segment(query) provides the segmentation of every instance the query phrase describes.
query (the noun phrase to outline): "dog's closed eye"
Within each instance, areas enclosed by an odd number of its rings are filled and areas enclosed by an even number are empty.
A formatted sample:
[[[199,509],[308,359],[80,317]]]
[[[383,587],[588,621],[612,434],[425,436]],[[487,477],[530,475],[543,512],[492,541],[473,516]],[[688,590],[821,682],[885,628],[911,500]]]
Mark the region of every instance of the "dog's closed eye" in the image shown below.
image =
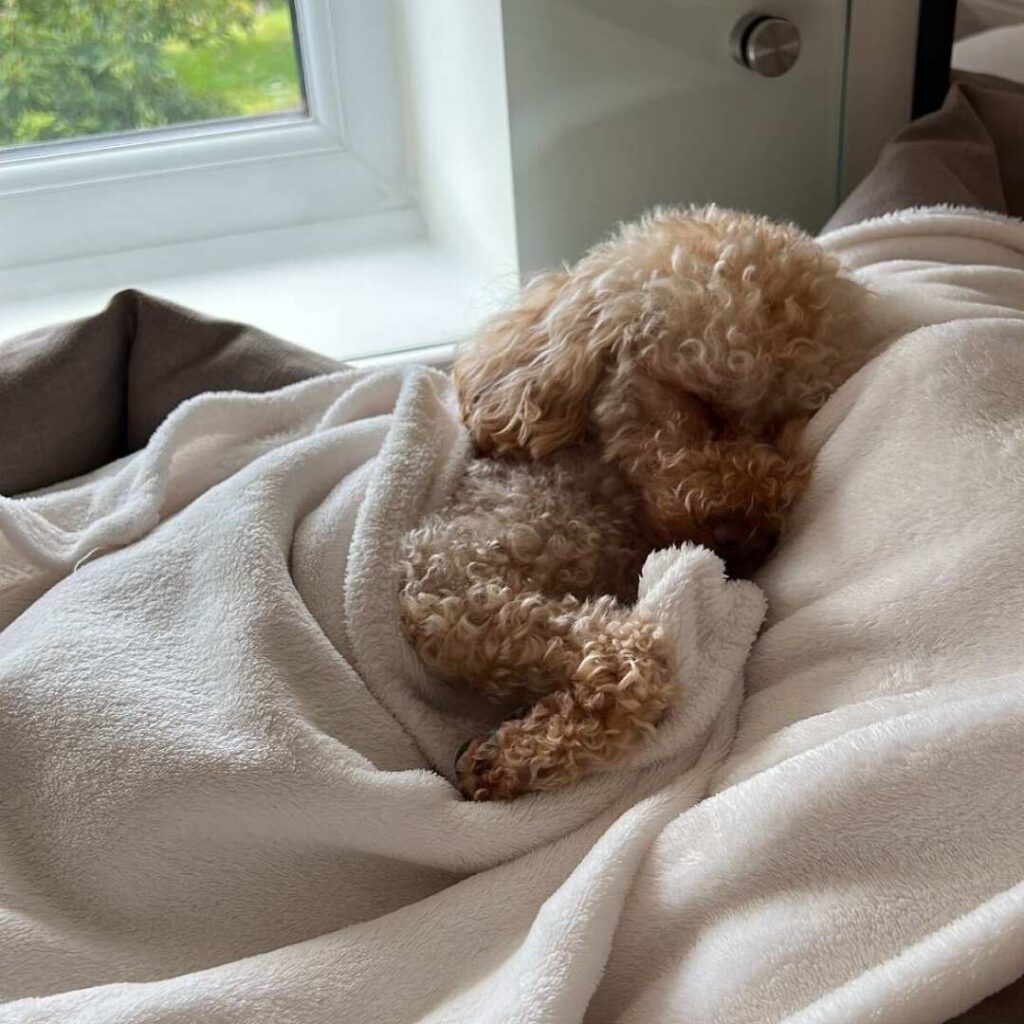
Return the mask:
[[[690,435],[691,443],[706,443],[720,439],[727,432],[727,421],[713,406],[692,393],[680,391],[677,397],[678,420],[687,427],[686,433]]]

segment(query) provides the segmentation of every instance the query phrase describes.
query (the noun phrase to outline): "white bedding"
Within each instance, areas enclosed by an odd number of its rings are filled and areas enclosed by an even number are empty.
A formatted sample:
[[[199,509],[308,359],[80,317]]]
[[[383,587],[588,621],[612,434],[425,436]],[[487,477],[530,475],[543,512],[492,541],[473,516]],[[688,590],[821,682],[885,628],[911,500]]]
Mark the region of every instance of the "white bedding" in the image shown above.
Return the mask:
[[[143,452],[92,478],[26,502],[0,501],[0,889],[0,1022],[237,1022],[440,1021],[938,1024],[1024,972],[1024,224],[960,211],[927,211],[881,219],[827,236],[826,242],[877,291],[870,330],[882,351],[831,399],[809,427],[817,468],[790,535],[758,581],[769,598],[768,626],[753,648],[735,737],[740,668],[763,609],[754,587],[723,583],[714,557],[692,549],[657,556],[647,567],[644,597],[666,615],[682,651],[681,702],[640,766],[510,804],[465,804],[444,777],[459,743],[484,725],[489,709],[426,679],[398,636],[391,563],[400,531],[445,492],[467,453],[443,376],[426,371],[339,374],[264,396],[206,395],[178,409]]]

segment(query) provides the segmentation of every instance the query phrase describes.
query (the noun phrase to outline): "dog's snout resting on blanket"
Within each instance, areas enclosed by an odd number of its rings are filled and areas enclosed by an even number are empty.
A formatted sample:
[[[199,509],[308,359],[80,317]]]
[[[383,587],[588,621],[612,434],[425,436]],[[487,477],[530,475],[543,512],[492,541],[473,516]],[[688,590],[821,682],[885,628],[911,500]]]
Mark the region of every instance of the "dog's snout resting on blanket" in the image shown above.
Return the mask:
[[[669,706],[676,679],[656,618],[633,607],[641,564],[653,548],[686,540],[715,549],[732,575],[749,575],[769,554],[810,471],[799,444],[805,421],[847,374],[860,288],[844,278],[814,240],[792,226],[713,208],[660,211],[626,227],[575,265],[536,277],[515,306],[492,319],[457,357],[454,372],[464,420],[479,451],[449,504],[405,538],[401,607],[406,634],[430,671],[521,707],[488,736],[473,739],[459,754],[456,769],[461,790],[472,799],[512,798],[523,792],[560,787],[585,772],[622,761],[650,735]]]

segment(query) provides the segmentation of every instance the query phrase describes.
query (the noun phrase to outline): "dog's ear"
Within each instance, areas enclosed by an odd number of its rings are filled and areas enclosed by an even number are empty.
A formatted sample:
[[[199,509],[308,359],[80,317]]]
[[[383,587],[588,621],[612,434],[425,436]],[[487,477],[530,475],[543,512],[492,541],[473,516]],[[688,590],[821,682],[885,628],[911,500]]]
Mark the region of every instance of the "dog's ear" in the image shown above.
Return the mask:
[[[583,439],[587,427],[590,399],[602,376],[607,345],[594,335],[597,312],[591,291],[567,269],[542,274],[529,283],[515,306],[491,319],[457,355],[453,373],[465,422],[477,446],[486,453],[538,458]]]

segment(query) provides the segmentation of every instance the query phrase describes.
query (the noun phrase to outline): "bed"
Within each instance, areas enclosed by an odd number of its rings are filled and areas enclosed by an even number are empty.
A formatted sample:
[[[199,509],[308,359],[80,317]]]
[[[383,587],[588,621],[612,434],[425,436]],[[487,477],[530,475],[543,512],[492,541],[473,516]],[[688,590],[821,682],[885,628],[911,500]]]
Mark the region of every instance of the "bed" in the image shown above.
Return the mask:
[[[0,1001],[0,1022],[466,1021],[992,1022],[1024,1019],[1024,763],[1024,588],[1017,568],[1024,555],[1024,223],[1024,87],[965,75],[938,112],[906,129],[826,226],[822,241],[877,294],[876,355],[815,417],[807,437],[817,457],[814,481],[784,546],[758,578],[769,612],[694,551],[650,567],[648,589],[678,595],[700,697],[656,760],[507,807],[463,804],[445,778],[455,735],[488,718],[431,684],[400,641],[387,568],[402,528],[440,497],[468,454],[444,374],[428,369],[351,370],[244,325],[218,322],[129,291],[95,317],[16,338],[0,347],[0,495],[0,539]]]

